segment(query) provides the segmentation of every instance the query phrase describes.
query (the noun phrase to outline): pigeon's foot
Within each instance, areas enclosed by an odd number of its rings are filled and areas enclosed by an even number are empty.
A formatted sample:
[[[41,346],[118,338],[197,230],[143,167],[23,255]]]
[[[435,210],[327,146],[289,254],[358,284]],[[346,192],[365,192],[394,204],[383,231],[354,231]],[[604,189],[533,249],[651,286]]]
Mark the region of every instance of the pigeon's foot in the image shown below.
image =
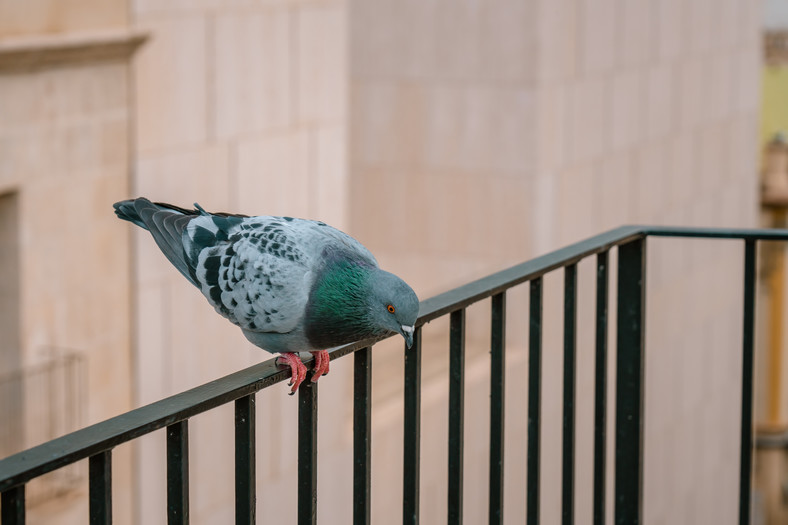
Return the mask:
[[[315,360],[315,365],[313,369],[313,374],[311,380],[312,382],[316,382],[322,375],[327,375],[329,371],[329,364],[330,358],[329,354],[327,350],[321,350],[323,351],[309,352],[314,356]]]
[[[304,380],[306,375],[307,370],[305,366],[298,355],[294,353],[282,353],[277,360],[277,364],[288,365],[291,369],[291,379],[288,386],[292,386],[291,391],[288,395],[293,395],[298,389],[300,385]]]

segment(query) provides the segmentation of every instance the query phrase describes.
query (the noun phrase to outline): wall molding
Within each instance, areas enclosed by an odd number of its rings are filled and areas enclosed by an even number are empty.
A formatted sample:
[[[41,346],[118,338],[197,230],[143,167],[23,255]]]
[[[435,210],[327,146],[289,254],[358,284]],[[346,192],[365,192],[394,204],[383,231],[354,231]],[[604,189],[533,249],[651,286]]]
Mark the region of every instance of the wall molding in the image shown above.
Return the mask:
[[[147,39],[148,35],[144,32],[122,29],[109,31],[48,35],[41,35],[0,39],[0,73],[27,71],[107,61],[127,61]]]

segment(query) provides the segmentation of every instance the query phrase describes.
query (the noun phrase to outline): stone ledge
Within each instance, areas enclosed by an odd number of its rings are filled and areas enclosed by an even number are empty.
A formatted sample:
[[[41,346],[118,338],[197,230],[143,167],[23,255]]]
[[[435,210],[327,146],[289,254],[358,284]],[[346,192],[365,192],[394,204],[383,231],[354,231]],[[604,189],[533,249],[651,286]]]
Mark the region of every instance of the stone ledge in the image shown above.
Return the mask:
[[[26,71],[104,61],[127,60],[148,38],[147,33],[119,29],[119,30],[73,34],[51,35],[0,39],[0,73]]]

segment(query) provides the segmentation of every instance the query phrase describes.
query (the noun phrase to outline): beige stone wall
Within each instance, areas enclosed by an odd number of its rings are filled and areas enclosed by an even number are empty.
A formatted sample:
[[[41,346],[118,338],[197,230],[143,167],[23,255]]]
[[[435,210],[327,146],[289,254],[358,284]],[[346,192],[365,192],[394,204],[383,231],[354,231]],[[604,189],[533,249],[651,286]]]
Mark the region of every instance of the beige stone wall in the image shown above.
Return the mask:
[[[124,0],[27,0],[23,3],[12,0],[3,0],[0,4],[0,33],[3,37],[12,36],[38,36],[46,34],[68,34],[78,32],[126,28],[128,23],[128,2]]]
[[[7,327],[18,333],[16,352],[15,369],[25,370],[70,352],[81,354],[87,369],[76,388],[86,391],[86,405],[69,408],[84,416],[73,424],[89,425],[126,411],[131,407],[131,264],[128,232],[117,227],[110,204],[128,193],[130,155],[129,66],[127,58],[133,49],[126,32],[116,28],[124,23],[125,2],[104,2],[87,20],[64,3],[50,2],[12,3],[0,1],[0,194],[15,201],[15,219],[5,214],[3,228],[15,228],[14,234],[4,231],[4,239],[16,238],[18,245],[3,248],[17,258],[15,327]],[[84,484],[64,499],[41,505],[31,497],[28,513],[30,523],[67,522],[72,518],[87,520],[86,478]],[[131,457],[129,449],[118,449],[113,466],[118,523],[127,523],[131,510]],[[36,445],[31,436],[46,436],[47,429],[20,426],[22,446]],[[57,407],[23,406],[28,424]],[[101,46],[87,30],[103,28],[102,42],[116,45],[111,52],[93,53]],[[13,338],[3,336],[3,344],[13,344]],[[39,395],[33,402],[46,403],[46,399]],[[75,41],[80,41],[80,50],[73,53]],[[13,265],[4,264],[3,271],[12,271]]]
[[[137,57],[133,87],[136,95],[136,158],[133,194],[187,206],[196,201],[209,210],[321,218],[340,228],[347,226],[348,169],[346,160],[347,8],[345,1],[201,2],[139,1],[133,4],[134,27],[150,33],[150,42]],[[215,313],[199,293],[168,264],[146,232],[134,232],[136,307],[136,405],[153,401],[271,357],[247,342],[240,331]],[[295,403],[283,386],[258,397],[258,432],[259,512],[260,520],[285,523],[292,519],[295,502]],[[230,523],[233,511],[232,411],[224,409],[193,419],[191,429],[192,518],[200,523]],[[144,439],[138,448],[137,523],[161,523],[165,518],[164,435],[160,432]],[[331,444],[346,432],[342,424],[321,429],[321,451],[327,466],[320,466],[323,486],[333,479],[328,467],[334,454],[347,454],[347,449]],[[330,406],[347,387],[348,370],[337,364],[321,394],[321,403]],[[346,504],[340,510],[330,507],[342,524],[349,520]]]
[[[726,226],[756,226],[756,177],[760,7],[757,2],[566,0],[527,0],[498,3],[466,2],[396,2],[356,1],[351,12],[351,196],[350,227],[386,266],[407,277],[423,297],[624,223]],[[646,523],[734,523],[736,515],[738,404],[742,248],[739,244],[657,240],[649,242],[645,488]],[[422,517],[428,524],[445,521],[446,351],[445,325],[425,328],[426,387],[422,449],[429,459],[422,471]],[[471,313],[468,388],[470,411],[466,418],[466,521],[476,523],[486,520],[486,488],[489,307],[485,304]],[[547,279],[543,393],[542,518],[547,524],[560,520],[561,304],[562,275]],[[508,374],[506,519],[519,523],[525,510],[524,487],[526,293],[518,290],[510,296]],[[593,366],[593,261],[581,264],[578,348],[577,520],[590,521]],[[398,523],[401,465],[400,378],[383,379],[381,384],[393,417],[376,419],[373,496],[374,514],[382,523]],[[402,370],[400,349],[381,350],[375,369]]]

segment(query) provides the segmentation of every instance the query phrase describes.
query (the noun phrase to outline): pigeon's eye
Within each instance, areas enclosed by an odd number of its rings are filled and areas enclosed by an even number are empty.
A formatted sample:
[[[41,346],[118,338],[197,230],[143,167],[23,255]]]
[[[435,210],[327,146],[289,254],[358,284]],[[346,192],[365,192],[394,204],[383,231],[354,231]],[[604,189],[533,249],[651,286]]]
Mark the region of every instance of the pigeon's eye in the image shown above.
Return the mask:
[[[394,314],[396,310],[394,306],[390,304],[386,306],[388,307],[387,308],[388,312]]]

